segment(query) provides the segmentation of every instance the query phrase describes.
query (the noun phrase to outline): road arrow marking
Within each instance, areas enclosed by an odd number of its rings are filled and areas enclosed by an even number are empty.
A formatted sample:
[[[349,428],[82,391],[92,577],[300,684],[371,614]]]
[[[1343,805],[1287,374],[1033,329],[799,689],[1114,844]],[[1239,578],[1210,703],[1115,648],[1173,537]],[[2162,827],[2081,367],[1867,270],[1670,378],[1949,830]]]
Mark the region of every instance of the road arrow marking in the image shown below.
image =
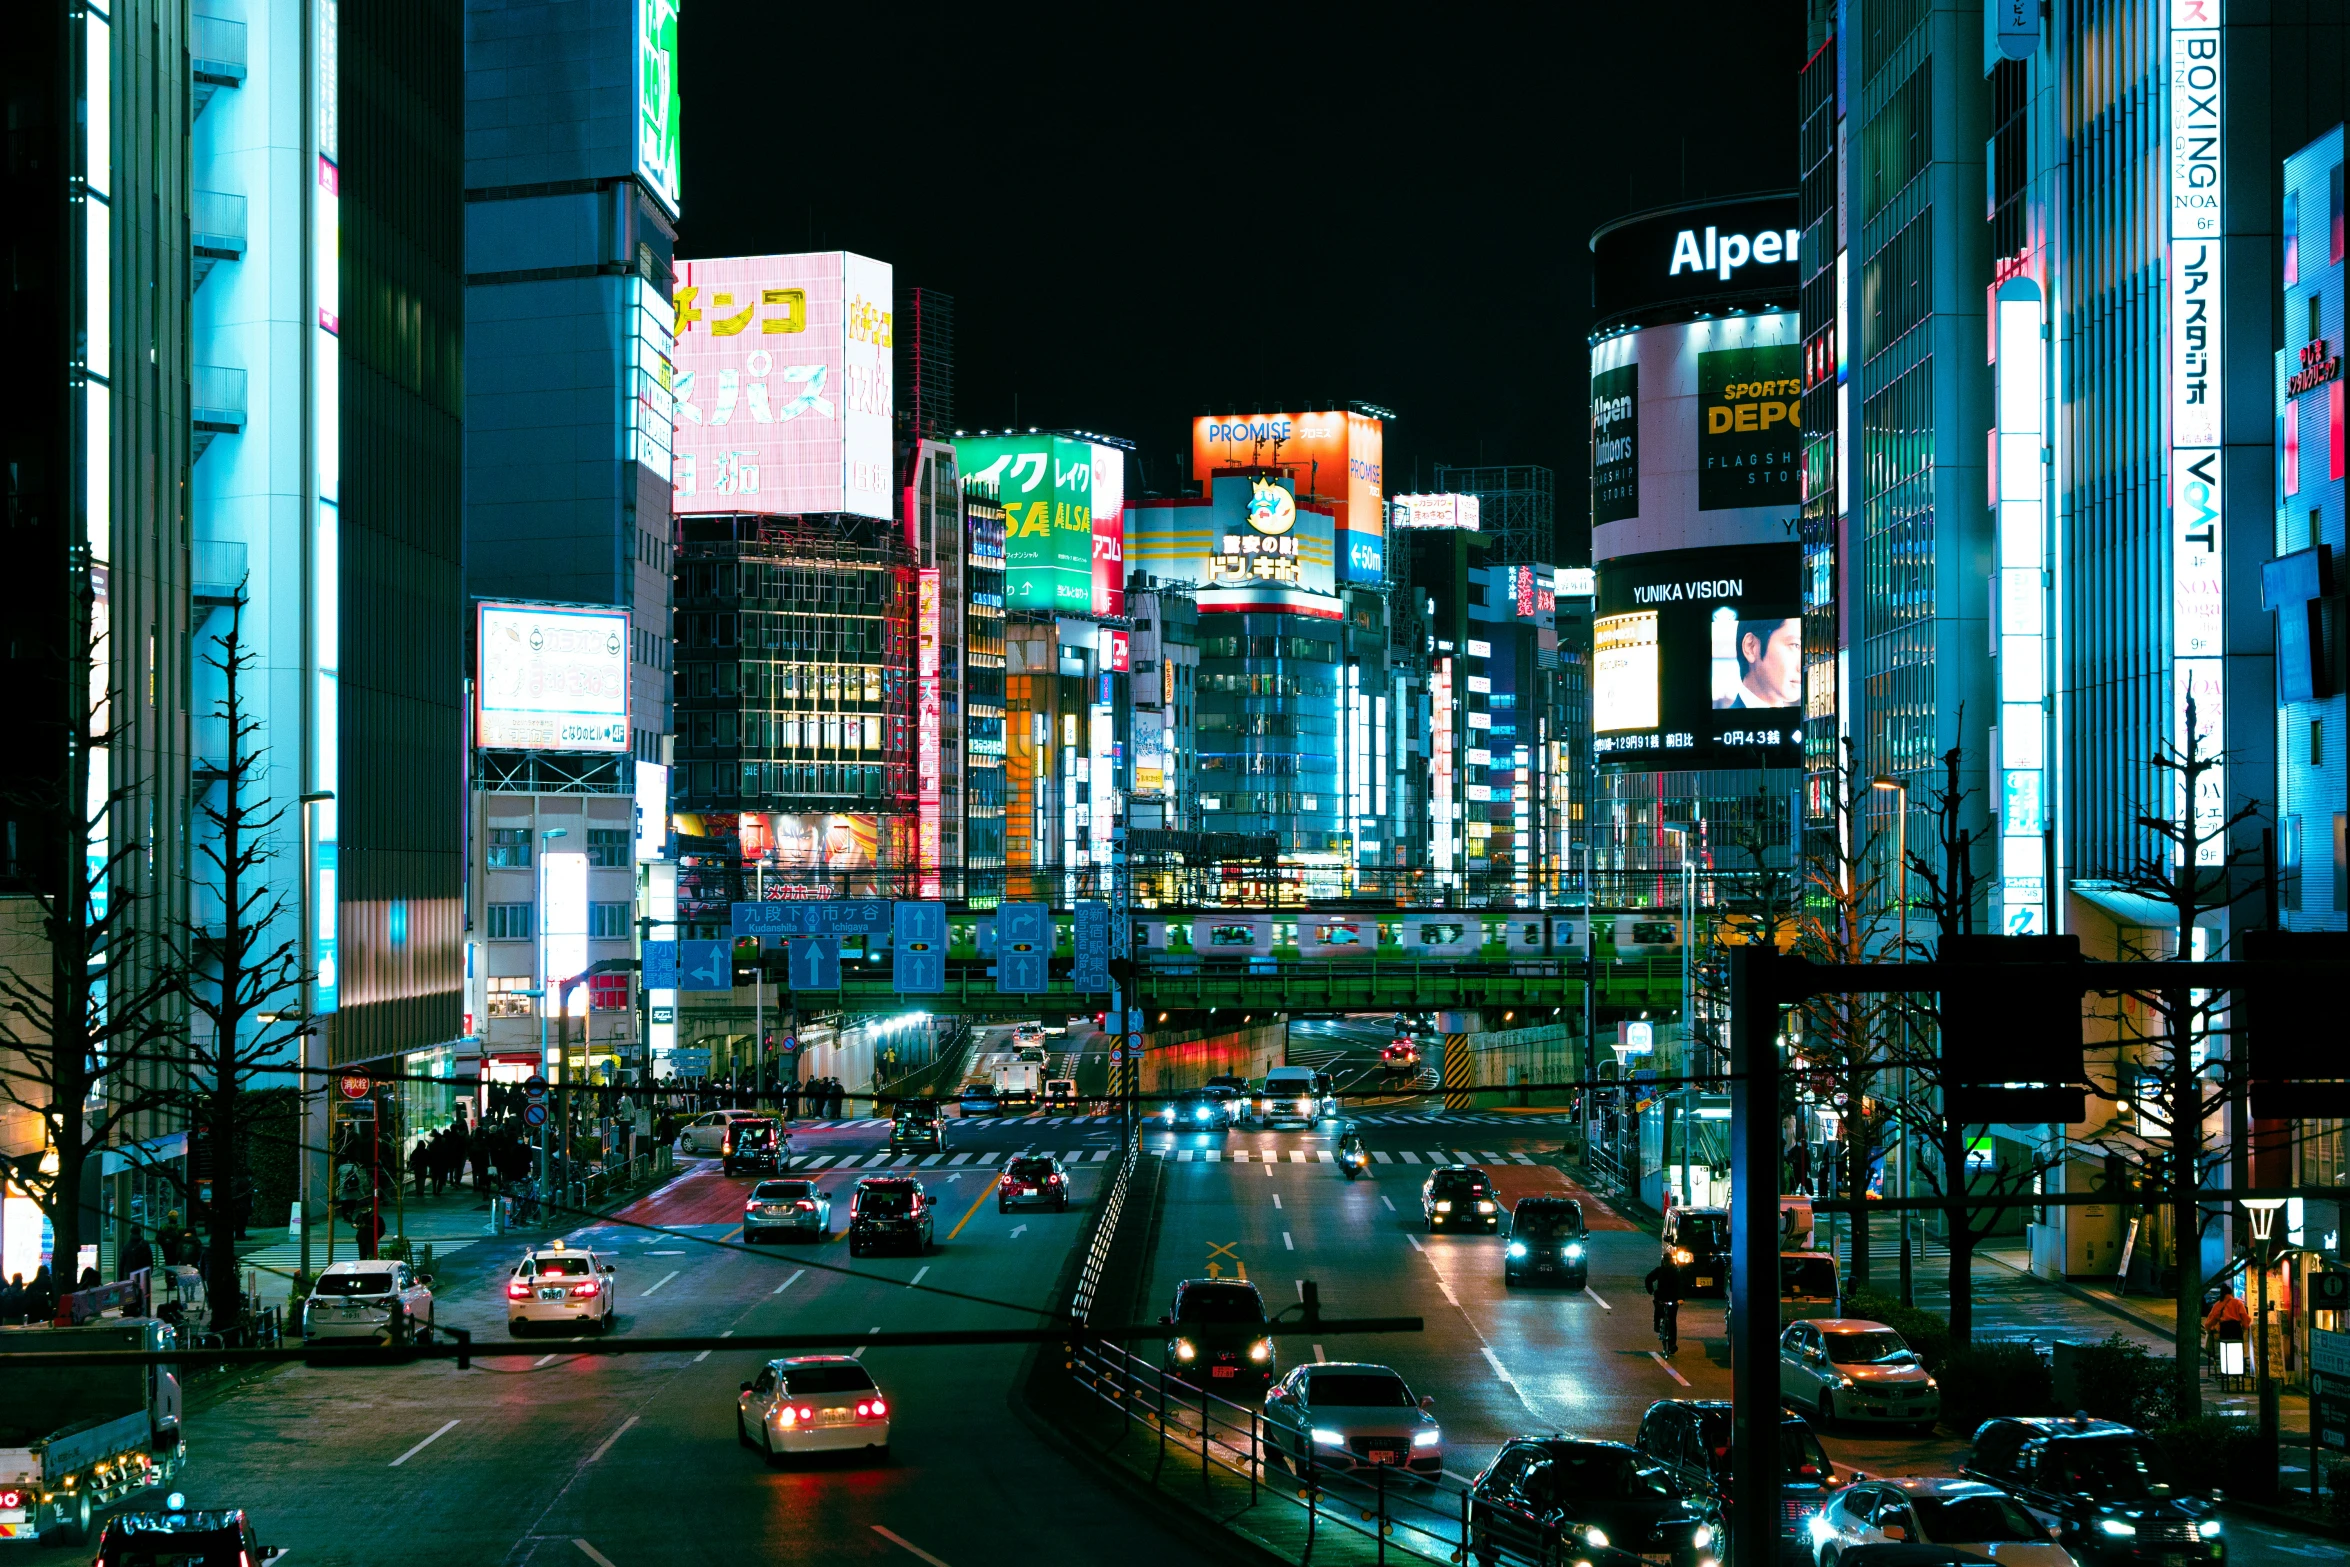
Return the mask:
[[[1013,1228],[1010,1232],[1011,1238],[1017,1238],[1023,1234],[1029,1226],[1024,1223]]]

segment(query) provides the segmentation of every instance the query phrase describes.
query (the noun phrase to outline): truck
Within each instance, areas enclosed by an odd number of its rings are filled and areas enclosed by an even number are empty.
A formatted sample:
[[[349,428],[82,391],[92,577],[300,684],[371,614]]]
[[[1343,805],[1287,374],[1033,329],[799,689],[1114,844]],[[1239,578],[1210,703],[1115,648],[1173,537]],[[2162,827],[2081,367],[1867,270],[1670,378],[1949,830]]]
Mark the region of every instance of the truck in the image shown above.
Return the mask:
[[[1005,1105],[1034,1105],[1040,1097],[1046,1070],[1040,1050],[1036,1061],[1021,1059],[1006,1061],[999,1058],[990,1066],[990,1081]]]
[[[155,1362],[100,1366],[21,1366],[7,1360],[9,1353],[44,1351],[164,1352],[176,1347],[174,1328],[162,1320],[141,1316],[104,1316],[74,1324],[0,1328],[0,1539],[34,1539],[49,1545],[76,1545],[90,1542],[96,1514],[139,1492],[168,1485],[185,1461],[180,1384],[174,1372]],[[60,1304],[60,1318],[72,1322],[74,1295]]]

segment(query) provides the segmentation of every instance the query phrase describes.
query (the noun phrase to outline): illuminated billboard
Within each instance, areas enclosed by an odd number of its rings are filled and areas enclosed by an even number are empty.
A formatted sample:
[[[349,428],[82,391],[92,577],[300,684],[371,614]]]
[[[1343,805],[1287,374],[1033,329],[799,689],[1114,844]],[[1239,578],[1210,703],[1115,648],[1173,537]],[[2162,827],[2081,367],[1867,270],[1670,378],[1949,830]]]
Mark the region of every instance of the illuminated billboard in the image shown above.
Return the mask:
[[[1049,434],[958,439],[954,446],[964,480],[993,486],[1004,509],[1007,607],[1085,615],[1095,612],[1097,539],[1094,517],[1094,483],[1101,451],[1113,452],[1122,516],[1123,454],[1091,443]]]
[[[1663,768],[1800,765],[1802,706],[1800,545],[1785,543],[1660,552],[1601,561],[1593,631],[1592,717],[1595,756],[1601,766]]]
[[[626,610],[483,602],[477,616],[476,746],[493,749],[624,752],[630,748],[628,660],[629,618]]]
[[[680,0],[636,0],[636,171],[643,183],[674,219],[680,212],[680,99],[678,89],[678,32]]]
[[[1335,584],[1336,529],[1331,504],[1300,499],[1286,479],[1230,475],[1212,480],[1207,498],[1172,502],[1146,501],[1133,508],[1128,549],[1134,569],[1171,583],[1195,586],[1199,611],[1282,611],[1334,618],[1341,612]]]
[[[740,847],[745,860],[763,860],[767,865],[781,869],[842,871],[871,869],[880,861],[881,818],[864,814],[805,814],[743,813],[739,818]]]
[[[1124,450],[1099,442],[1090,443],[1092,463],[1092,552],[1091,559],[1093,612],[1098,615],[1124,614]]]
[[[1393,526],[1400,528],[1454,528],[1470,531],[1479,531],[1480,501],[1476,495],[1454,494],[1426,494],[1395,497],[1390,504],[1390,515]]]
[[[675,513],[848,514],[886,520],[893,517],[892,267],[845,251],[776,256],[685,260],[675,263],[674,503]]]
[[[1384,578],[1383,423],[1377,418],[1347,410],[1321,412],[1203,416],[1195,420],[1192,472],[1195,480],[1206,481],[1219,469],[1279,466],[1291,474],[1297,494],[1331,504],[1336,522],[1339,571],[1344,582],[1375,585]]]

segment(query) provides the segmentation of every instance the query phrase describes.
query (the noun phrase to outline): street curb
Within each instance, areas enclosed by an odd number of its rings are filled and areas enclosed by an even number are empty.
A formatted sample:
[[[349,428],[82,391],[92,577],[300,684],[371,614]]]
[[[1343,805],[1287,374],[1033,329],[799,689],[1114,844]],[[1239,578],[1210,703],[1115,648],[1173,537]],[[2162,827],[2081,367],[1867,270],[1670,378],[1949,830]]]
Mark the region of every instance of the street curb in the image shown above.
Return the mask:
[[[1977,1252],[1986,1260],[2022,1277],[2053,1288],[2083,1303],[2168,1340],[2175,1338],[2175,1325],[2142,1315],[2115,1301],[2061,1279],[2051,1280],[2031,1272],[2028,1268],[2018,1268],[2004,1259],[1988,1253]]]
[[[2256,1502],[2223,1498],[2218,1505],[2223,1511],[2303,1534],[2340,1541],[2350,1541],[2350,1529],[2309,1518],[2290,1510]]]

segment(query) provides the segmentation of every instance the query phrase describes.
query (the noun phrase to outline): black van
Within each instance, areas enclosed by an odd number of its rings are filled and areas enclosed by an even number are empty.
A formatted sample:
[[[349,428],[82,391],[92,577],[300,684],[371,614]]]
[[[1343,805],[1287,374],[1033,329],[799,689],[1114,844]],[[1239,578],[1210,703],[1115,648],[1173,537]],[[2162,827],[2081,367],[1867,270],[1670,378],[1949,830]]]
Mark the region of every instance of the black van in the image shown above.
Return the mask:
[[[1588,1282],[1587,1237],[1581,1204],[1568,1198],[1543,1196],[1524,1198],[1512,1209],[1503,1262],[1505,1286],[1530,1282],[1553,1283],[1580,1290]]]

